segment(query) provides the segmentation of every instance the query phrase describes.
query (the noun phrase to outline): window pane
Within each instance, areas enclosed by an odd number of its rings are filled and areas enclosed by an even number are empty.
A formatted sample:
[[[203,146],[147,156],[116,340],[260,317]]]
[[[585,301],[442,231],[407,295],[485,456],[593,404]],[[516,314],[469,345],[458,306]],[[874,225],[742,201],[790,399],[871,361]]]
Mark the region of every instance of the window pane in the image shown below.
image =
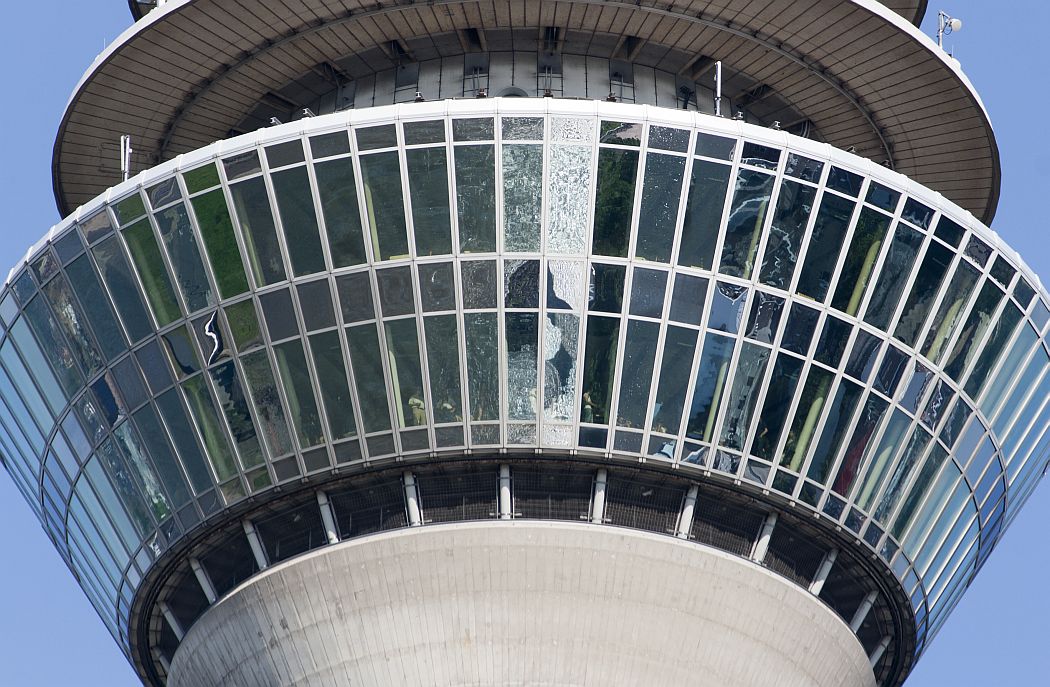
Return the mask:
[[[382,360],[375,325],[369,324],[347,328],[347,340],[350,351],[351,364],[355,379],[364,429],[368,433],[390,429],[390,420],[387,403],[387,393],[383,377]]]
[[[931,321],[921,352],[927,358],[935,361],[939,359],[944,348],[964,313],[964,307],[972,294],[980,274],[971,264],[961,260],[945,291],[939,306]]]
[[[300,166],[295,168],[271,174],[280,218],[290,259],[293,274],[297,276],[319,272],[325,270],[325,264],[312,193],[306,166]]]
[[[753,417],[770,352],[767,348],[744,342],[733,379],[732,389],[729,399],[726,414],[722,424],[720,445],[741,451],[751,426]]]
[[[428,312],[454,310],[456,306],[455,293],[454,267],[453,263],[445,262],[443,263],[426,263],[418,265],[421,296],[423,311]]]
[[[826,484],[832,466],[852,419],[855,408],[863,391],[862,387],[847,380],[843,378],[829,407],[827,418],[807,472],[807,478]]]
[[[293,452],[295,448],[290,436],[288,423],[270,362],[265,352],[260,350],[244,355],[241,359],[247,385],[251,393],[261,425],[262,433],[273,459]]]
[[[540,248],[541,210],[541,189],[543,165],[542,145],[505,145],[502,149],[502,160],[504,203],[504,249],[513,252],[538,252]]]
[[[360,162],[363,180],[365,207],[372,243],[373,251],[378,261],[408,256],[407,233],[401,181],[400,165],[397,152],[386,152],[361,157]]]
[[[660,326],[656,323],[632,320],[628,324],[624,351],[623,374],[621,380],[616,424],[621,427],[644,429],[647,411],[654,370]]]
[[[571,314],[549,313],[544,324],[544,420],[549,421],[563,421],[572,420],[574,414],[579,336],[579,317]]]
[[[535,420],[537,399],[538,313],[506,313],[507,381],[508,385],[507,414],[508,418],[514,420]]]
[[[690,376],[697,339],[697,331],[669,325],[666,335],[657,392],[652,415],[652,431],[673,434],[678,433],[690,380]]]
[[[185,205],[181,203],[155,214],[158,228],[176,276],[176,280],[191,313],[214,304],[215,300],[207,278]]]
[[[704,341],[703,350],[696,378],[687,429],[687,436],[703,441],[711,441],[713,430],[728,374],[734,343],[733,338],[712,334],[707,334]]]
[[[894,311],[900,302],[902,293],[923,240],[923,235],[904,225],[898,225],[881,270],[879,279],[873,290],[865,315],[865,321],[883,330],[888,329]]]
[[[192,414],[203,437],[207,455],[220,482],[224,481],[237,474],[238,467],[228,440],[219,419],[220,415],[204,383],[201,374],[184,381],[183,388]]]
[[[215,190],[193,198],[191,202],[220,295],[224,299],[246,292],[249,287],[226,201],[221,189]]]
[[[782,184],[763,259],[760,275],[761,282],[782,289],[787,289],[790,285],[809,219],[814,203],[816,191],[813,187],[786,180]]]
[[[493,313],[468,313],[464,315],[467,369],[468,373],[468,389],[470,400],[470,416],[473,421],[499,420],[498,329],[497,315]]]
[[[960,331],[959,336],[950,354],[944,362],[944,372],[953,379],[959,380],[962,373],[968,365],[976,351],[976,347],[981,341],[1003,296],[1002,292],[990,281],[986,281],[965,322]]]
[[[278,369],[288,403],[288,408],[302,449],[322,443],[325,439],[301,340],[296,339],[274,346],[274,350]]]
[[[101,370],[104,364],[104,360],[93,339],[84,327],[85,320],[82,315],[69,284],[62,276],[54,279],[43,288],[43,293],[52,306],[57,323],[65,334],[65,339],[69,344],[73,359],[82,366],[86,375],[91,376]],[[103,335],[113,335],[102,330]],[[84,293],[86,297],[91,293]]]
[[[116,237],[111,237],[96,245],[92,250],[97,263],[102,280],[111,295],[129,336],[134,340],[140,339],[154,330],[140,295],[141,291],[134,278]]]
[[[730,170],[729,166],[701,160],[694,160],[683,226],[678,261],[679,265],[708,269],[712,267],[714,251],[718,237],[722,214],[728,189]]]
[[[876,445],[872,439],[888,407],[888,402],[871,393],[860,412],[858,420],[847,446],[832,487],[835,492],[841,495],[848,494],[860,469],[868,460]]]
[[[631,221],[633,212],[634,193],[639,153],[633,150],[607,149],[599,150],[592,253],[599,255],[626,257],[630,238]]]
[[[547,225],[547,252],[559,254],[578,254],[583,252],[587,226],[590,190],[592,148],[588,147],[556,144],[550,147],[550,167],[547,190],[549,207],[549,215]]]
[[[123,231],[132,260],[141,279],[144,292],[152,307],[159,326],[165,326],[181,316],[181,312],[152,229],[147,220],[142,220]]]
[[[666,263],[670,262],[678,216],[683,184],[686,158],[661,154],[649,153],[646,158],[636,249],[636,257]]]
[[[853,211],[854,203],[833,194],[825,193],[820,205],[797,288],[798,292],[821,302],[825,299]]]
[[[764,402],[757,424],[755,435],[751,449],[752,454],[766,460],[772,460],[780,438],[782,431],[801,373],[803,362],[795,357],[781,353],[777,356]]]
[[[620,320],[616,318],[589,316],[587,322],[585,357],[583,368],[583,390],[580,421],[608,425],[618,346]]]
[[[365,255],[355,177],[352,162],[348,157],[314,165],[321,207],[321,212],[325,225],[333,267],[336,268],[365,263]]]
[[[775,177],[750,170],[740,170],[737,176],[732,204],[729,213],[719,268],[721,273],[739,277],[750,278],[758,245],[760,240]]]
[[[354,416],[354,407],[348,384],[343,352],[340,343],[338,331],[331,331],[309,336],[310,344],[320,387],[321,399],[324,405],[333,441],[356,435],[356,422]]]
[[[416,254],[421,255],[451,254],[452,250],[447,161],[447,150],[443,147],[406,150],[406,154]]]
[[[811,365],[799,399],[799,402],[789,429],[780,464],[793,472],[798,472],[801,468],[834,379],[834,374],[817,366]]]
[[[852,315],[856,314],[858,310],[881,250],[891,219],[887,216],[865,207],[861,212],[842,267],[836,290],[832,299],[832,307]]]
[[[110,301],[102,287],[87,255],[82,255],[67,266],[66,270],[72,290],[78,294],[89,324],[94,332],[99,345],[107,359],[111,360],[124,351],[127,346],[123,331],[112,309]],[[143,335],[150,330],[144,321],[135,334]],[[145,317],[145,310],[140,310],[141,316]],[[136,294],[129,294],[133,299]]]
[[[494,147],[490,145],[470,145],[455,147],[455,169],[460,248],[460,252],[495,252],[495,166]]]
[[[246,469],[264,463],[264,456],[239,378],[232,362],[225,362],[210,371],[219,403],[224,412],[243,465]]]
[[[385,327],[388,356],[394,391],[393,399],[398,421],[398,426],[402,428],[427,424],[427,418],[419,353],[418,338],[415,318],[387,321]]]
[[[991,325],[991,331],[986,342],[979,351],[971,351],[969,358],[976,356],[976,361],[964,387],[966,393],[972,398],[978,398],[989,379],[989,374],[1005,348],[1022,316],[1020,311],[1008,304],[1000,315]]]
[[[229,187],[245,244],[247,257],[258,286],[263,286],[281,281],[286,278],[283,260],[278,242],[276,229],[270,207],[269,198],[262,178],[258,177]]]
[[[433,404],[434,421],[438,423],[459,422],[463,421],[461,382],[460,383],[459,338],[455,315],[440,315],[425,318],[425,327],[428,374]]]
[[[213,487],[213,482],[203,454],[198,443],[195,432],[175,389],[172,389],[157,397],[156,401],[180,458],[195,492],[199,493]]]

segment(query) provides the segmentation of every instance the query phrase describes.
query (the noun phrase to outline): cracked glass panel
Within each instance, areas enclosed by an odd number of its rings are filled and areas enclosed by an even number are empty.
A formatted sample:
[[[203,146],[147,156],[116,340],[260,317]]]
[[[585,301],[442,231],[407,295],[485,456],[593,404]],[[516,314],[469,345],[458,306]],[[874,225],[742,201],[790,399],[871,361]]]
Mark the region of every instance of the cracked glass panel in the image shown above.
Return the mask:
[[[544,421],[570,421],[573,417],[575,398],[579,335],[579,316],[559,313],[549,313],[546,317],[543,334],[544,354]]]
[[[502,149],[502,161],[504,204],[504,250],[512,252],[538,252],[540,247],[542,164],[543,160],[542,145],[505,145]]]
[[[546,231],[547,252],[561,254],[581,254],[584,249],[587,227],[590,191],[592,149],[588,147],[553,145],[550,149],[550,166],[547,190],[549,209]]]
[[[507,407],[507,417],[512,420],[532,420],[536,419],[537,393],[537,373],[538,313],[506,313],[507,379],[508,388]]]
[[[582,310],[584,303],[584,266],[582,262],[552,260],[547,263],[547,308],[578,311]]]

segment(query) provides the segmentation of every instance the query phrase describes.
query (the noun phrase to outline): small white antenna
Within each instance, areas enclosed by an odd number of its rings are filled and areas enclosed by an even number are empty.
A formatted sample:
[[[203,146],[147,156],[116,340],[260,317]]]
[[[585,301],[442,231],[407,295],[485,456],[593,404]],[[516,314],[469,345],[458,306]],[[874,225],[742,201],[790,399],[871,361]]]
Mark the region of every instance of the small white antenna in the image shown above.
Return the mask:
[[[715,64],[715,87],[714,112],[716,116],[721,116],[722,84],[722,62],[718,60]]]
[[[131,163],[133,150],[131,144],[131,137],[128,135],[122,135],[120,139],[121,172],[123,181],[127,181],[131,173]]]
[[[952,17],[942,10],[938,12],[938,31],[937,35],[938,45],[943,51],[943,40],[944,36],[949,35],[956,31],[961,30],[963,23],[961,19]]]

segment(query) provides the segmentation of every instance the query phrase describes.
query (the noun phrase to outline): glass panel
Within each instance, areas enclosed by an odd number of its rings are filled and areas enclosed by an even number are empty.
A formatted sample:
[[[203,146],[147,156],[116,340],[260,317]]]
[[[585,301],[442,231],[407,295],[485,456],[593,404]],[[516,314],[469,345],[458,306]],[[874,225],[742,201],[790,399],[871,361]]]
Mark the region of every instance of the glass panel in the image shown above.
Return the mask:
[[[693,355],[696,351],[696,331],[674,326],[667,328],[667,335],[664,341],[664,359],[660,361],[659,380],[656,389],[656,399],[653,404],[652,431],[670,434],[677,434],[681,421],[681,412],[686,408],[686,396],[689,392],[689,379],[693,366]]]
[[[347,340],[350,351],[351,366],[354,374],[364,431],[368,433],[390,429],[390,419],[386,400],[387,394],[382,368],[382,358],[375,326],[370,324],[347,328]]]
[[[775,170],[779,162],[781,151],[775,148],[745,141],[741,156],[741,163],[749,165],[761,167],[766,169]]]
[[[904,501],[900,511],[894,522],[890,531],[893,536],[900,538],[911,522],[923,498],[933,485],[933,481],[947,457],[947,452],[937,444],[934,444],[929,454],[910,489],[907,497]],[[934,500],[938,499],[935,494]]]
[[[749,291],[746,287],[722,282],[718,282],[713,294],[708,323],[709,329],[735,334],[739,331],[744,319]]]
[[[354,417],[354,407],[347,381],[344,355],[341,347],[338,333],[334,330],[310,336],[309,341],[320,387],[321,399],[324,405],[332,438],[336,440],[356,435],[356,421]]]
[[[41,343],[38,348],[35,343],[31,346],[46,355],[65,394],[62,405],[77,392],[84,382],[83,377],[78,367],[73,347],[68,344],[58,322],[51,314],[42,296],[31,301],[25,311],[26,317],[16,323],[15,328],[24,328],[27,319],[36,335],[36,339]],[[77,343],[87,344],[87,341]]]
[[[636,268],[633,274],[631,290],[632,292],[630,308],[630,315],[657,318],[661,317],[664,304],[664,298],[667,276],[667,272]]]
[[[459,141],[493,140],[494,136],[494,123],[492,118],[464,118],[452,120],[453,132],[453,141]]]
[[[246,292],[249,287],[226,201],[221,189],[217,189],[191,199],[191,203],[221,298],[225,299]]]
[[[415,319],[403,319],[385,322],[386,341],[389,361],[394,390],[393,402],[397,413],[398,426],[402,428],[427,424],[426,406],[420,364],[418,338]]]
[[[508,386],[507,417],[513,420],[535,420],[537,401],[537,378],[538,314],[532,313],[506,313],[507,381]]]
[[[594,254],[621,257],[626,257],[630,240],[630,233],[633,210],[635,182],[639,156],[639,151],[603,148],[599,151],[594,222],[593,244],[592,249]]]
[[[854,206],[853,202],[832,194],[825,193],[821,201],[798,284],[797,291],[801,294],[822,302],[827,295],[838,258],[850,221]]]
[[[592,311],[619,313],[622,309],[624,289],[624,281],[626,268],[622,265],[607,265],[595,263],[591,265],[591,281],[588,300],[588,309]]]
[[[750,278],[772,191],[774,180],[773,176],[749,170],[740,170],[737,175],[734,194],[728,217],[719,269],[724,274],[746,278]],[[749,145],[754,144],[745,144],[745,153]]]
[[[732,138],[727,138],[698,132],[694,154],[724,160],[732,160],[736,149],[737,140]]]
[[[635,253],[638,258],[666,263],[670,262],[675,236],[686,162],[686,158],[661,154],[649,153],[646,157],[644,178],[638,227],[637,243]]]
[[[325,279],[299,284],[297,288],[300,310],[303,317],[305,327],[308,332],[335,326],[335,318],[329,281]]]
[[[464,315],[468,388],[470,403],[470,416],[473,421],[499,420],[498,329],[498,316],[494,313],[468,313]]]
[[[262,434],[269,449],[271,457],[276,458],[293,452],[295,448],[290,436],[288,423],[270,362],[265,351],[256,351],[243,356],[241,360],[247,385],[250,391],[261,426]]]
[[[448,186],[447,151],[444,147],[407,150],[406,154],[416,255],[429,255],[450,254],[452,250],[450,207],[450,196]]]
[[[502,159],[504,206],[504,250],[515,252],[538,252],[540,248],[543,154],[541,145],[514,145],[502,147]]]
[[[376,272],[380,301],[383,317],[389,317],[410,314],[415,311],[414,296],[411,271],[408,266],[380,270]]]
[[[831,367],[837,367],[845,350],[850,335],[851,325],[847,322],[838,319],[829,315],[825,319],[823,329],[815,351],[814,356],[817,360]]]
[[[145,206],[140,195],[137,192],[117,202],[111,206],[117,218],[119,226],[124,226],[146,214]]]
[[[458,225],[461,252],[494,252],[496,247],[495,224],[495,155],[493,145],[468,145],[454,148]]]
[[[797,473],[801,468],[829,393],[834,377],[833,373],[812,364],[802,389],[793,419],[790,425],[780,461],[781,466]]]
[[[372,300],[371,285],[368,272],[337,276],[336,283],[343,319],[347,324],[363,320],[373,319],[375,315]]]
[[[455,284],[453,263],[426,263],[418,265],[422,307],[424,312],[454,310],[456,306]]]
[[[397,134],[395,124],[385,124],[382,125],[354,129],[359,149],[363,151],[381,148],[393,147],[397,145]]]
[[[699,160],[694,160],[678,259],[678,265],[707,269],[711,269],[729,183],[730,166]]]
[[[734,339],[714,334],[707,334],[704,341],[703,350],[696,378],[686,431],[688,437],[704,441],[710,441],[729,370],[730,361],[733,351]]]
[[[305,158],[301,139],[294,140],[269,146],[265,150],[267,162],[270,168],[277,168],[303,162]]]
[[[428,372],[435,423],[463,422],[461,382],[460,380],[459,339],[457,323],[455,315],[442,315],[424,318]]]
[[[683,274],[677,274],[668,318],[672,321],[688,324],[699,325],[705,309],[708,281],[702,278]]]
[[[20,352],[31,375],[41,390],[53,415],[58,415],[67,403],[67,397],[44,357],[43,353],[29,329],[25,318],[21,318],[15,324],[9,335],[9,342],[13,341]]]
[[[966,393],[972,398],[978,398],[989,379],[989,374],[1005,348],[1022,316],[1019,310],[1008,304],[992,325],[987,340],[979,352],[972,352],[969,358],[978,357],[964,387]]]
[[[322,215],[325,225],[333,267],[336,268],[360,264],[366,261],[355,177],[352,162],[348,157],[314,165]]]
[[[544,346],[544,420],[549,421],[571,421],[574,415],[579,337],[579,316],[559,313],[548,313],[544,322],[543,342]]]
[[[768,348],[745,342],[742,346],[733,380],[732,389],[721,431],[720,445],[741,451],[751,426],[753,417],[770,352]]]
[[[793,153],[789,153],[785,169],[785,174],[796,178],[815,183],[819,183],[823,171],[824,163]]]
[[[180,203],[154,215],[163,241],[176,276],[176,280],[191,313],[215,304],[215,300],[206,276],[187,210],[184,204]]]
[[[504,305],[508,308],[539,308],[539,270],[540,262],[536,260],[506,260],[504,267]]]
[[[288,289],[266,293],[260,296],[260,301],[271,340],[276,341],[298,335],[299,331],[295,310],[292,302],[290,293]]]
[[[762,262],[760,277],[762,283],[782,289],[789,288],[794,272],[799,253],[802,247],[806,229],[813,206],[816,192],[815,188],[788,180],[782,183]]]
[[[920,233],[904,225],[898,225],[880,271],[879,279],[874,288],[865,315],[865,321],[883,330],[887,330],[893,314],[901,299],[902,293],[923,239]]]
[[[242,465],[246,468],[255,466],[264,462],[264,456],[240,381],[232,362],[226,362],[212,369],[210,373],[215,386],[218,401],[224,412],[241,459]]]
[[[890,218],[869,208],[862,208],[850,245],[847,250],[831,306],[848,314],[855,315],[858,311],[873,270],[878,259],[890,222]]]
[[[242,352],[263,343],[261,332],[255,310],[254,304],[250,299],[226,307],[224,310],[234,343],[238,351]]]
[[[569,145],[552,145],[550,149],[550,166],[547,191],[549,207],[549,214],[547,222],[547,252],[557,254],[578,254],[583,252],[587,227],[590,193],[592,148]]]
[[[785,302],[783,298],[763,292],[757,291],[752,302],[751,311],[745,333],[748,338],[765,343],[771,344],[777,333]]]
[[[581,421],[600,424],[608,424],[614,382],[620,322],[618,318],[588,316],[587,323],[585,357],[583,368],[583,392],[581,402]]]
[[[157,475],[176,507],[180,508],[190,502],[190,494],[174,455],[167,436],[162,428],[158,415],[151,405],[146,405],[134,413],[134,419],[141,435],[149,438],[149,452],[152,456]]]
[[[349,139],[345,130],[331,133],[314,136],[309,139],[312,156],[316,159],[349,153],[350,151]]]
[[[494,261],[465,261],[460,263],[461,273],[461,282],[463,286],[463,294],[464,308],[471,309],[496,308],[496,266]]]
[[[502,138],[505,140],[543,140],[544,120],[540,117],[503,117],[501,120]]]
[[[816,331],[820,312],[811,308],[804,306],[799,303],[793,303],[781,343],[781,347],[804,356],[808,354],[811,342]]]
[[[1037,336],[1030,327],[1024,327],[1011,347],[1010,351],[1003,363],[992,379],[988,392],[981,401],[981,409],[987,417],[993,417],[994,412],[1008,389],[1015,381],[1021,365],[1036,346]],[[1044,349],[1040,349],[1035,352],[1035,359],[1046,362],[1047,355]]]
[[[991,255],[991,248],[984,242],[975,236],[971,234],[963,253],[981,267],[984,267]]]
[[[223,163],[227,178],[231,181],[238,178],[257,173],[261,170],[261,165],[257,150],[252,150],[244,153],[237,154],[223,160]]]
[[[599,142],[605,144],[612,144],[632,146],[640,146],[642,138],[642,131],[643,125],[639,123],[608,121],[601,121],[600,136]]]
[[[884,210],[891,212],[895,210],[901,194],[876,182],[872,181],[869,186],[866,197],[866,202],[870,203]]]
[[[854,413],[855,408],[863,391],[862,387],[843,378],[839,385],[834,398],[830,404],[826,420],[812,457],[807,473],[809,479],[826,484],[834,461],[842,444]]]
[[[198,375],[185,381],[182,385],[191,411],[203,438],[207,456],[220,482],[237,474],[238,468],[230,444],[219,420],[220,415],[203,381],[203,376]]]
[[[296,277],[325,270],[325,264],[322,246],[307,168],[303,166],[271,174],[278,210],[293,273]]]
[[[649,132],[649,147],[684,153],[688,151],[688,147],[690,134],[688,130],[651,125]]]
[[[935,211],[912,198],[908,198],[902,212],[902,219],[903,219],[923,229],[929,229]]]
[[[920,427],[916,427],[913,431],[907,445],[888,482],[886,489],[873,515],[876,520],[884,523],[899,501],[911,472],[924,454],[926,446],[930,439],[930,435]]]
[[[216,165],[211,163],[183,173],[183,177],[189,193],[193,194],[215,186],[219,185],[220,181]]]
[[[71,360],[80,364],[87,376],[91,376],[101,370],[104,364],[104,360],[93,339],[84,326],[85,321],[75,300],[70,286],[62,276],[50,281],[42,290],[53,309],[57,323],[65,334],[65,339],[70,347]],[[124,345],[113,341],[114,347]],[[107,334],[106,330],[101,330],[103,334]],[[33,302],[41,302],[39,298]],[[91,293],[84,293],[86,297]]]
[[[832,167],[829,173],[827,183],[827,187],[855,198],[859,193],[864,179],[859,175],[837,167]]]
[[[632,320],[628,324],[624,352],[623,373],[621,379],[616,425],[622,427],[644,428],[653,376],[660,326],[656,323]]]
[[[245,244],[247,257],[258,286],[263,286],[285,280],[285,270],[277,237],[276,229],[263,179],[260,177],[229,187]]]
[[[288,402],[288,407],[301,449],[322,443],[325,439],[320,417],[315,398],[301,341],[297,339],[273,346],[278,370]]]
[[[132,260],[141,279],[145,294],[152,307],[159,326],[164,326],[179,318],[181,314],[178,302],[167,272],[151,226],[147,220],[142,220],[123,231]]]
[[[161,522],[172,515],[172,507],[167,497],[164,493],[157,475],[152,466],[145,448],[136,432],[132,430],[130,423],[124,423],[113,432],[116,442],[123,450],[124,455],[130,468],[139,479],[147,503],[157,521]]]
[[[841,495],[848,494],[862,465],[866,463],[877,446],[872,439],[889,405],[888,402],[871,394],[862,408],[856,425],[845,451],[832,487],[835,492]]]
[[[957,380],[969,364],[976,352],[976,347],[981,341],[1003,296],[1002,292],[990,282],[986,282],[960,331],[959,336],[950,354],[944,362],[944,371],[950,377]]]
[[[366,214],[371,237],[373,252],[379,261],[408,256],[407,231],[401,181],[400,164],[397,152],[387,152],[373,155],[361,156],[360,161]]]

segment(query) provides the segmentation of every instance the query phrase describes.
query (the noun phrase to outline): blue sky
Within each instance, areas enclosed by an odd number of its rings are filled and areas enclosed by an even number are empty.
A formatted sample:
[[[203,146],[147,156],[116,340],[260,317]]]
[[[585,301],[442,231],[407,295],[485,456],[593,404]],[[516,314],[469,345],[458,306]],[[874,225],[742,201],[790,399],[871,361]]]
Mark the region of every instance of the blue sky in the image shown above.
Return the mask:
[[[51,190],[50,167],[53,137],[70,91],[98,52],[131,23],[124,0],[84,0],[55,3],[7,2],[2,9],[4,25],[11,27],[0,46],[3,62],[9,65],[3,106],[0,110],[0,187],[5,210],[0,248],[0,274],[4,274],[58,218]],[[1047,82],[1050,5],[1039,0],[955,0],[942,6],[931,2],[924,30],[933,34],[939,7],[965,20],[963,29],[946,40],[981,95],[995,127],[1002,157],[1002,194],[994,228],[1050,285],[1050,249],[1045,214],[1038,206],[1050,189],[1050,146],[1041,114],[1048,110]],[[6,550],[0,573],[0,684],[24,687],[62,685],[125,687],[139,682],[8,478],[2,475],[0,483],[0,537]],[[907,687],[1042,686],[1050,681],[1050,653],[1047,649],[1050,594],[1045,593],[1050,550],[1043,523],[1050,522],[1050,499],[1044,487],[1037,491],[910,678]]]

